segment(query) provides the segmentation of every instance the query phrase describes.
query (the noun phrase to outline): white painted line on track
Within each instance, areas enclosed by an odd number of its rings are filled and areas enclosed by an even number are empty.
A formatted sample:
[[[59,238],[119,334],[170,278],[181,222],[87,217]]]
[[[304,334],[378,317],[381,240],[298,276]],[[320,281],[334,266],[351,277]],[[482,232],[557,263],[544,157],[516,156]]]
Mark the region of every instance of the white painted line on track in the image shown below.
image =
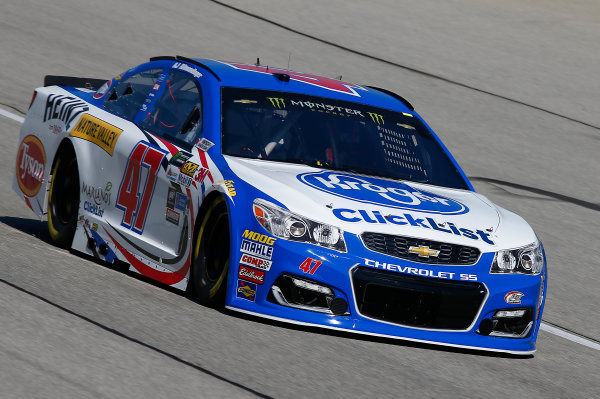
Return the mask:
[[[558,328],[556,328],[545,323],[541,323],[540,328],[542,330],[561,337],[566,339],[597,350],[600,350],[600,344],[573,334],[567,332]],[[22,124],[24,122],[24,118],[20,116],[0,108],[0,115],[1,115],[18,122]]]
[[[542,330],[564,338],[569,340],[591,348],[593,349],[600,350],[600,344],[563,330],[549,325],[545,323],[541,323],[540,330]]]
[[[24,122],[24,118],[18,115],[12,113],[1,108],[0,109],[0,115],[4,116],[8,118],[18,122],[22,124]]]

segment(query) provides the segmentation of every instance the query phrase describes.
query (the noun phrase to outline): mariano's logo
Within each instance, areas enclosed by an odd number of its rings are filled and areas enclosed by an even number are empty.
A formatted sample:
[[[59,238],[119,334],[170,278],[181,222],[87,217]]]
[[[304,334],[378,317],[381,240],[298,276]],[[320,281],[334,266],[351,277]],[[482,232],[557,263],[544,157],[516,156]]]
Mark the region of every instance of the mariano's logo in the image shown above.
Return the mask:
[[[326,172],[314,172],[301,174],[296,177],[301,181],[309,186],[336,196],[359,202],[388,207],[437,214],[462,214],[469,211],[468,207],[457,201],[434,194],[418,190],[403,183],[375,178],[359,177],[345,174]]]
[[[36,137],[32,135],[28,135],[22,141],[18,151],[16,163],[16,176],[19,187],[24,194],[29,197],[34,197],[39,191],[42,185],[45,170],[46,156],[44,148],[40,140]]]

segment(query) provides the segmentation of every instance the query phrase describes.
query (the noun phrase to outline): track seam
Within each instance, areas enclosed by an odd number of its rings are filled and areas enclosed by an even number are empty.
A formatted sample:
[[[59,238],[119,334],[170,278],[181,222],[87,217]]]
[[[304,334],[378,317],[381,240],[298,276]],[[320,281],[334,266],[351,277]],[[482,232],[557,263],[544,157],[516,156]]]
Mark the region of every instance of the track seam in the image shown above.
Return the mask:
[[[479,181],[494,185],[502,185],[513,188],[519,189],[551,198],[564,202],[569,203],[588,209],[595,211],[600,211],[600,204],[590,202],[576,198],[557,193],[520,184],[497,179],[475,176],[468,176],[469,180]],[[517,194],[510,193],[513,195],[519,195]]]
[[[261,16],[217,0],[209,0],[212,2],[251,17],[273,25],[288,31],[319,42],[351,53],[357,55],[377,61],[431,78],[445,82],[457,86],[485,94],[536,110],[573,122],[598,130],[600,130],[600,127],[547,109],[496,93],[482,89],[429,72],[424,71],[416,68],[401,64],[339,44],[295,29]]]
[[[190,362],[170,353],[135,338],[127,335],[119,331],[62,306],[47,299],[39,295],[1,278],[0,282],[15,289],[31,296],[60,310],[106,331],[112,334],[144,347],[169,358],[181,364],[185,365],[212,377],[241,389],[245,391],[253,394],[258,397],[272,399],[272,397],[236,382],[228,379],[200,366]]]

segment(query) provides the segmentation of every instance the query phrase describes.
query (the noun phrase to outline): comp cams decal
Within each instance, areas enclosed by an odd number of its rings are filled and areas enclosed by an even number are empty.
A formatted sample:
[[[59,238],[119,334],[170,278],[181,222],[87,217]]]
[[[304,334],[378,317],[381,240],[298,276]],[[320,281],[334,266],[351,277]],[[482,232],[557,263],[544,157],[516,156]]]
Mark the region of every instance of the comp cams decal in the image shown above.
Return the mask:
[[[46,157],[44,146],[38,138],[32,135],[29,135],[24,138],[19,147],[16,162],[16,176],[19,187],[24,194],[29,197],[33,197],[38,194],[41,187],[45,171]]]
[[[272,263],[272,261],[254,256],[249,254],[243,253],[238,263],[249,266],[266,271],[270,270]]]
[[[315,189],[340,197],[359,202],[382,206],[428,213],[454,215],[467,213],[469,210],[467,206],[455,200],[419,190],[402,183],[369,177],[359,177],[341,173],[323,171],[298,174],[298,180]]]

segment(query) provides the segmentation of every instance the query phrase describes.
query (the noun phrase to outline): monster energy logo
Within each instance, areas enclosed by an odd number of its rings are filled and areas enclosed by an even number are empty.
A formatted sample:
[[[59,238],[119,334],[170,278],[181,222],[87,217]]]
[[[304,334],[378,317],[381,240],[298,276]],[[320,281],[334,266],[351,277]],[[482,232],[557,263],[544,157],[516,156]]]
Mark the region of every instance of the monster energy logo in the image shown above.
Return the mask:
[[[371,118],[373,122],[379,125],[382,124],[384,124],[384,120],[383,115],[370,112],[367,112],[367,113]]]
[[[283,98],[281,98],[267,97],[267,98],[275,108],[282,109],[280,108],[285,108],[286,106]]]

